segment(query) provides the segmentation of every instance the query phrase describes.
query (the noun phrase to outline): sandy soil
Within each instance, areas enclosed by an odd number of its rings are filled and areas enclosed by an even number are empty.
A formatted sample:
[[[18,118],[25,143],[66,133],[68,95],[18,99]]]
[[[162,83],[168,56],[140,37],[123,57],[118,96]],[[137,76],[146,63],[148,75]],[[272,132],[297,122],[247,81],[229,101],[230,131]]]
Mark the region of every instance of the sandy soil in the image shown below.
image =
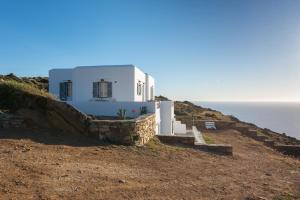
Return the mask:
[[[205,199],[209,200],[220,199],[300,199],[300,160],[285,156],[251,139],[245,137],[234,131],[226,131],[206,134],[215,141],[221,143],[232,143],[234,150],[234,157],[215,155],[187,148],[168,146],[153,142],[145,147],[130,147],[100,144],[79,136],[64,136],[43,131],[2,131],[0,133],[0,199]]]

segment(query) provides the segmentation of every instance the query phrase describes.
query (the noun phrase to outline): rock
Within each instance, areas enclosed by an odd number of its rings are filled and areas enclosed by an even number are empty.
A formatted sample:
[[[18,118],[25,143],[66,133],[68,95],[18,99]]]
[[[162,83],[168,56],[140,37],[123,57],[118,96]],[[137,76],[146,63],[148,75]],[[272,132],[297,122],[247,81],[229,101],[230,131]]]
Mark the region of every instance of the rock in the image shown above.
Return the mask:
[[[269,172],[266,172],[265,175],[267,176],[271,176],[273,175]]]
[[[16,180],[15,183],[16,185],[21,186],[25,186],[26,185],[23,181],[19,180]]]
[[[126,184],[126,181],[121,179],[117,182],[124,184],[125,182]]]

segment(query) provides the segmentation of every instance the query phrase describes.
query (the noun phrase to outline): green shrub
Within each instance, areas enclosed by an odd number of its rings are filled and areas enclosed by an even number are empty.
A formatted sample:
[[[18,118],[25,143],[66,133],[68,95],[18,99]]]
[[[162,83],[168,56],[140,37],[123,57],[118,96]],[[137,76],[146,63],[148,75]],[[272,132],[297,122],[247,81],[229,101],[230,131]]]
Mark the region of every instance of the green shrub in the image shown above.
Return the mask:
[[[141,108],[140,106],[140,115],[143,115],[148,113],[147,107],[146,106],[142,106]]]
[[[265,136],[265,134],[260,131],[258,131],[256,132],[258,136]]]
[[[206,144],[214,144],[214,141],[212,139],[205,135],[203,135],[203,138]]]
[[[120,119],[125,120],[126,118],[126,113],[127,113],[126,109],[122,109],[122,108],[118,110],[117,115]]]

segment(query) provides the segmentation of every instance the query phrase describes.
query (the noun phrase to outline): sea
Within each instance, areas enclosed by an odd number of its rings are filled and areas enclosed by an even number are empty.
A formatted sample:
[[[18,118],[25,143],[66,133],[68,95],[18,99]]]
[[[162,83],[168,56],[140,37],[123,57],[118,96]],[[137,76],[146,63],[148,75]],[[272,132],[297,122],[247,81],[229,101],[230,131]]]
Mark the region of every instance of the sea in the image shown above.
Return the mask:
[[[263,128],[267,128],[279,133],[284,133],[290,136],[300,139],[300,102],[192,102],[206,108],[210,108],[221,112],[227,115],[232,115],[236,117],[242,121],[253,123],[258,126]]]

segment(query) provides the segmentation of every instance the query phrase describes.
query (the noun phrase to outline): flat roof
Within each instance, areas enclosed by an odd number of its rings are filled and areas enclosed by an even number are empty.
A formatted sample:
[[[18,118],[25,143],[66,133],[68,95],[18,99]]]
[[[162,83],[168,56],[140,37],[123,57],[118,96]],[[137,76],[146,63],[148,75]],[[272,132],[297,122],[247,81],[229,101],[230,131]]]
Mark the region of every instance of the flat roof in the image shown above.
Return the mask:
[[[88,66],[90,65],[84,66],[77,66],[73,68],[54,68],[49,70],[49,71],[54,70],[70,70],[75,69],[90,68],[111,68],[118,67],[131,68],[135,68],[146,74],[147,74],[153,78],[150,74],[144,72],[144,71],[132,64],[124,64],[122,65],[92,65]]]
[[[131,64],[125,64],[123,65],[98,65],[84,66],[78,66],[73,69],[78,68],[95,68],[110,67],[131,67],[129,68],[133,67],[137,67]]]

